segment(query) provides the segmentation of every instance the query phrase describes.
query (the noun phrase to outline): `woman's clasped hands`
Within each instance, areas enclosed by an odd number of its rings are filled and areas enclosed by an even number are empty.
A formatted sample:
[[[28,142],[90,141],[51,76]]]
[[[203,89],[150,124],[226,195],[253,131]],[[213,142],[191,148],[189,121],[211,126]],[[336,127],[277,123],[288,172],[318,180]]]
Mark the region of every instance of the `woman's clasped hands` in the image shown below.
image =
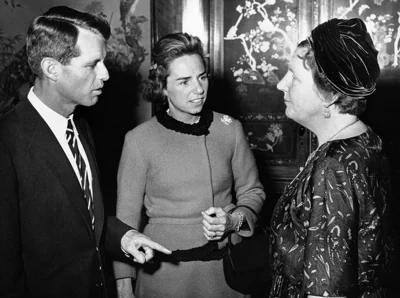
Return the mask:
[[[230,232],[234,230],[239,223],[239,217],[234,214],[227,213],[225,210],[219,207],[212,207],[202,212],[203,220],[203,226],[204,234],[208,241],[213,241],[220,240],[225,234]]]

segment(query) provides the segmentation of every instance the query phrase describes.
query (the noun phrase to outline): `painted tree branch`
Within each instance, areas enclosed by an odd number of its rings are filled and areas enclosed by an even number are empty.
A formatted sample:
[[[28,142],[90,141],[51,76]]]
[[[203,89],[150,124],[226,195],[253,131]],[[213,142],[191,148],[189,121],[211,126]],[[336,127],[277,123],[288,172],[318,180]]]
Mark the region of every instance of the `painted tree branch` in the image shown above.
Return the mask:
[[[229,29],[227,34],[224,40],[240,40],[246,54],[246,60],[252,70],[256,70],[257,64],[256,60],[253,56],[253,48],[251,39],[250,41],[250,47],[247,42],[244,34],[237,35],[238,27],[242,20],[244,16],[245,12],[253,11],[257,11],[261,16],[263,20],[258,22],[258,25],[261,30],[265,32],[269,32],[273,33],[277,32],[281,34],[289,45],[291,51],[295,50],[294,49],[294,45],[286,32],[275,25],[272,22],[269,18],[268,13],[264,7],[269,3],[266,1],[262,4],[254,0],[250,5],[246,4],[246,8],[239,6],[242,10],[235,24]]]
[[[360,0],[353,0],[355,1],[349,0],[350,5],[349,6],[349,7],[345,9],[345,11],[338,17],[341,19],[345,17],[348,13],[352,11],[355,6],[359,1]]]

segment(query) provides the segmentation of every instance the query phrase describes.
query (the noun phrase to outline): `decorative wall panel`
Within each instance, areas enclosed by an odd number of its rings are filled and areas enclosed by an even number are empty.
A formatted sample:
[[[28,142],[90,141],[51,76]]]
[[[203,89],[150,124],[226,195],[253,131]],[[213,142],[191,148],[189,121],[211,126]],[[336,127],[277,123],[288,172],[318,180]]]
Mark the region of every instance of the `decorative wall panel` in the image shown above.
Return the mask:
[[[306,36],[308,30],[313,24],[313,5],[304,1],[291,0],[277,1],[263,1],[225,0],[223,7],[216,3],[214,7],[220,12],[221,22],[220,26],[214,26],[223,30],[222,43],[223,55],[214,59],[216,77],[220,76],[225,85],[231,90],[229,103],[224,99],[225,105],[230,105],[235,107],[232,114],[240,119],[246,132],[250,144],[258,162],[261,176],[265,185],[271,185],[276,193],[282,192],[283,188],[299,171],[310,151],[310,135],[307,130],[286,117],[284,111],[283,93],[276,88],[277,84],[287,71],[287,64],[300,39]]]
[[[382,73],[385,74],[386,70],[395,69],[400,70],[400,3],[396,0],[339,0],[331,2],[331,17],[338,18],[350,18],[357,17],[364,20],[375,44],[379,52],[378,58],[380,66],[383,71]]]

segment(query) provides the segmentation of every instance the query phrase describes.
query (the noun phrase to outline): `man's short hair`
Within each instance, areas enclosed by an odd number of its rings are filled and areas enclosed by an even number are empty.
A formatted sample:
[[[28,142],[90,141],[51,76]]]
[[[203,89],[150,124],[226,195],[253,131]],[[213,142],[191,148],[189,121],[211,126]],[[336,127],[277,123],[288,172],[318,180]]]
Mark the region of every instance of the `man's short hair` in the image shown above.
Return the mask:
[[[28,30],[26,41],[28,61],[32,71],[35,75],[41,78],[42,76],[41,61],[46,57],[54,58],[62,64],[67,65],[73,57],[78,57],[80,54],[80,50],[76,45],[79,33],[79,28],[89,30],[94,33],[102,36],[106,41],[110,36],[110,26],[106,20],[98,16],[83,12],[64,6],[51,7],[45,14],[35,18]]]

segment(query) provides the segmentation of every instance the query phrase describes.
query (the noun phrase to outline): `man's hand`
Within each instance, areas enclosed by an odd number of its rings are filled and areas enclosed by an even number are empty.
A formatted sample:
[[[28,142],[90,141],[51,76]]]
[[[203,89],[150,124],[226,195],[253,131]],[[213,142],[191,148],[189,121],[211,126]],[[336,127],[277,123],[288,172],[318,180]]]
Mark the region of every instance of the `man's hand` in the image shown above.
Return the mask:
[[[154,254],[154,250],[156,250],[166,254],[171,254],[171,251],[159,244],[153,241],[148,237],[142,234],[135,230],[130,230],[122,237],[121,242],[121,246],[124,251],[132,256],[134,261],[142,264],[148,261],[153,258]]]

